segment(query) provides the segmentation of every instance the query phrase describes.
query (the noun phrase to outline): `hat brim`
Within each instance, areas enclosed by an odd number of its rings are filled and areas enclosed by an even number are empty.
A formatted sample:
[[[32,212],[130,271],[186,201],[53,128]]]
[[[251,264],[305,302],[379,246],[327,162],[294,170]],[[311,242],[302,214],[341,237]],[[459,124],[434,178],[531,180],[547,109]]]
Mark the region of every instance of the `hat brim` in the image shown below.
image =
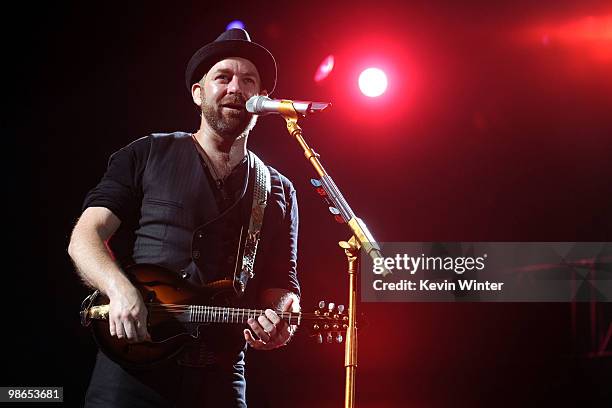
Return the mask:
[[[204,75],[218,62],[226,58],[235,57],[245,58],[253,63],[258,71],[263,89],[267,90],[270,95],[273,91],[276,84],[276,77],[277,71],[275,59],[269,51],[261,45],[245,40],[225,40],[214,42],[206,45],[198,50],[192,57],[188,63],[185,76],[187,89],[190,91],[193,84],[201,80]]]

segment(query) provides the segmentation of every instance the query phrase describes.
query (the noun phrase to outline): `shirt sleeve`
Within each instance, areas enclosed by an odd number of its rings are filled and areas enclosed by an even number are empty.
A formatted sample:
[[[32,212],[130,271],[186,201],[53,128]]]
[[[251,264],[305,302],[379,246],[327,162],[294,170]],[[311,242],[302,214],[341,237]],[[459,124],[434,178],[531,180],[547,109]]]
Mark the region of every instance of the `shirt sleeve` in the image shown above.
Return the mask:
[[[288,290],[300,296],[300,288],[297,276],[297,248],[299,219],[296,192],[289,181],[287,186],[285,186],[287,199],[285,216],[281,224],[281,229],[276,236],[272,246],[274,249],[274,255],[267,257],[266,274],[266,278],[263,284],[263,288],[280,288]]]
[[[104,207],[109,209],[123,222],[132,219],[139,211],[142,198],[142,177],[148,158],[151,142],[149,136],[137,140],[111,155],[106,172],[97,186],[90,190],[84,201],[83,210],[89,207]]]

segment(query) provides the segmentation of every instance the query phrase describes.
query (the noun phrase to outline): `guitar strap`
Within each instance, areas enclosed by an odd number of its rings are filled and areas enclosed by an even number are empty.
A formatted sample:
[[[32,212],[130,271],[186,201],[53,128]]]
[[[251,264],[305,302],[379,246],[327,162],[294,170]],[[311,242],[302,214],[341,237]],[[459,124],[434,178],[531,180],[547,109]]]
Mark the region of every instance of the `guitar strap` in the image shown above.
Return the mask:
[[[244,247],[241,265],[235,269],[234,276],[234,289],[239,297],[244,294],[249,279],[254,278],[254,266],[261,229],[263,225],[264,214],[271,188],[271,178],[269,169],[264,164],[252,151],[248,152],[250,165],[255,171],[255,175],[252,206],[251,207],[251,214],[248,229],[244,242]],[[240,241],[242,243],[242,236]]]

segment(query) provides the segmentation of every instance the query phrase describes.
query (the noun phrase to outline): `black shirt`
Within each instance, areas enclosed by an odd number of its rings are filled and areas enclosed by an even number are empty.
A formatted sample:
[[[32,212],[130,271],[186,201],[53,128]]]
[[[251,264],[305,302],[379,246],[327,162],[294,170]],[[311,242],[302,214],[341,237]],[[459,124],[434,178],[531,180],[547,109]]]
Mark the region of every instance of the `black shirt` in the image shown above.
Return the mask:
[[[168,138],[180,139],[191,138],[189,134],[178,132],[162,135],[158,134],[138,139],[115,153],[110,158],[107,171],[98,185],[88,193],[84,203],[84,208],[98,206],[108,208],[121,220],[121,225],[109,245],[120,262],[125,265],[134,254],[141,219],[141,211],[146,190],[143,182],[152,146],[157,139]],[[255,270],[259,290],[266,288],[281,288],[289,290],[299,295],[299,286],[296,273],[298,214],[295,190],[289,180],[270,166],[272,190],[266,211],[261,240],[256,259]],[[197,152],[195,144],[190,140],[189,148],[197,155],[199,164],[203,169],[220,211],[227,209],[242,193],[248,166],[246,159],[239,163],[219,187]],[[173,266],[186,263],[190,248],[183,248],[185,252]],[[249,209],[253,197],[247,193],[244,198]]]

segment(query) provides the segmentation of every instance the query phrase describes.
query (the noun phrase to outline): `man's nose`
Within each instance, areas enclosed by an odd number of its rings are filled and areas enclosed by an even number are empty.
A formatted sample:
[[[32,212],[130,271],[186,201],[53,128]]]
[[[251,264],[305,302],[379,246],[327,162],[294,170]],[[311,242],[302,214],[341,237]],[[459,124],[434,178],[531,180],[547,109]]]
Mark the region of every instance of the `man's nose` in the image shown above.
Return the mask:
[[[242,91],[238,77],[234,75],[228,85],[228,93],[233,94],[239,93],[242,94]]]

